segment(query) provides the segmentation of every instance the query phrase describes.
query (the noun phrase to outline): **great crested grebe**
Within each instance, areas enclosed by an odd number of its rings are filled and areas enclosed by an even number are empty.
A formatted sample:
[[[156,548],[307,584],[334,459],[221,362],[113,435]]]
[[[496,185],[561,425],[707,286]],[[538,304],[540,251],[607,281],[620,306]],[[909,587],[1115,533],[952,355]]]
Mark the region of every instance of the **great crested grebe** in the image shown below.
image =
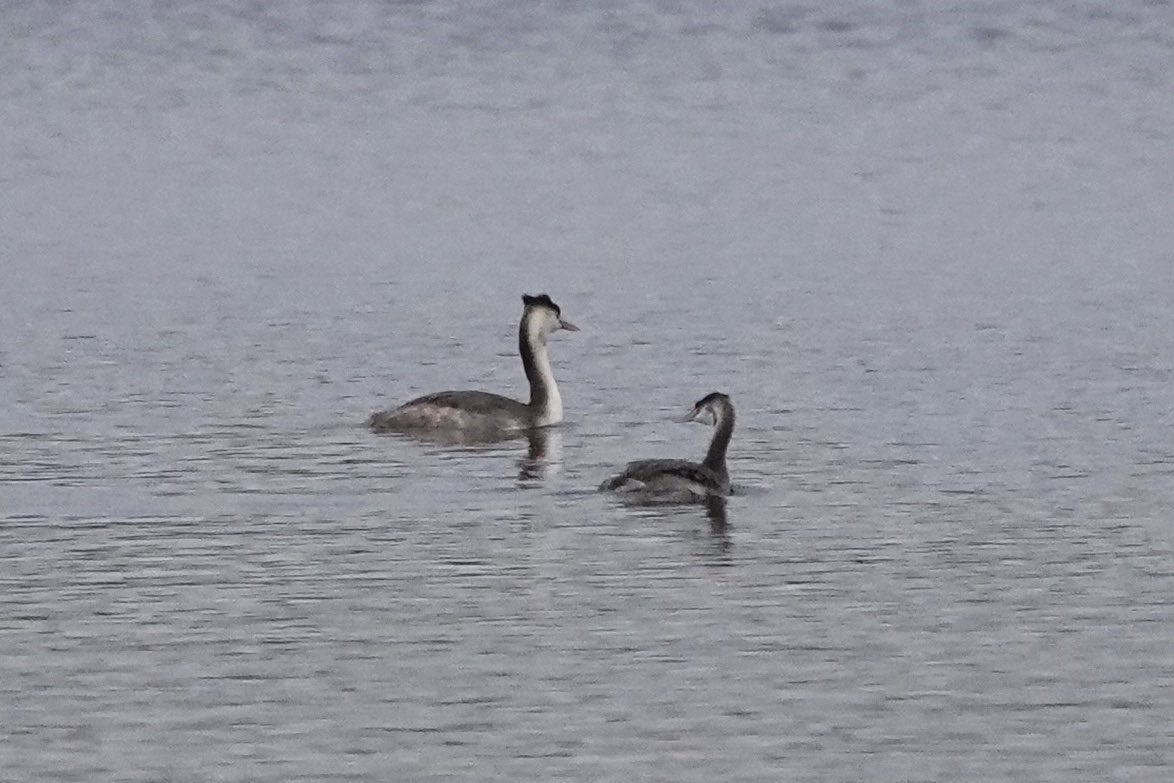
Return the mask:
[[[483,435],[504,434],[557,424],[563,420],[562,402],[547,353],[547,337],[559,329],[578,331],[578,327],[562,318],[560,308],[545,293],[537,296],[523,295],[524,309],[519,327],[519,349],[525,374],[530,386],[530,401],[525,403],[501,395],[479,391],[443,391],[419,397],[393,409],[375,413],[368,419],[368,425],[376,431],[391,431],[409,433],[447,433],[456,432]]]
[[[620,474],[609,479],[600,486],[600,490],[627,493],[643,501],[664,502],[682,502],[706,500],[724,497],[730,493],[730,481],[726,461],[726,455],[735,423],[735,411],[727,394],[713,392],[698,401],[688,415],[681,421],[693,421],[715,425],[715,431],[704,460],[700,463],[676,459],[649,459],[629,462]]]

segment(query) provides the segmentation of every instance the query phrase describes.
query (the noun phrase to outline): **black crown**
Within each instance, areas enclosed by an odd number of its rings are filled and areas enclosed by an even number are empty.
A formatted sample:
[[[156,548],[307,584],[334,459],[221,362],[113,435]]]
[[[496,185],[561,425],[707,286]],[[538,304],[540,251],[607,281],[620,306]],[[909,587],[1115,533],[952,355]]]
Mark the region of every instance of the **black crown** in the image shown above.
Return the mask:
[[[523,302],[527,307],[536,306],[546,307],[554,311],[556,315],[561,315],[561,309],[547,294],[543,293],[535,296],[524,294],[522,296]]]
[[[720,399],[728,401],[729,397],[725,394],[720,392],[711,392],[696,403],[695,407],[699,408],[711,403],[715,402]]]

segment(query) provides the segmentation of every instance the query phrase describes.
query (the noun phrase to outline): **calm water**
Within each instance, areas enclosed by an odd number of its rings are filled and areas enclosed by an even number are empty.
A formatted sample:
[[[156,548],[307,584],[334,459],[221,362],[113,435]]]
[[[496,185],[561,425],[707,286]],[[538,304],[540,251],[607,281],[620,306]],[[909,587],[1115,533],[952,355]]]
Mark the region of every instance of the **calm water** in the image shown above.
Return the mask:
[[[636,3],[19,3],[0,10],[0,270],[0,780],[1167,781],[1174,772],[1174,100],[1174,8],[1164,2],[860,2],[717,5],[686,0]],[[524,396],[514,344],[521,293],[548,291],[583,330],[551,342],[569,420],[546,441],[463,449],[371,435],[360,424],[371,411],[431,390],[475,387]],[[696,509],[626,509],[592,489],[627,458],[702,455],[709,432],[669,420],[712,389],[730,392],[740,412],[730,463],[738,487],[723,528]]]

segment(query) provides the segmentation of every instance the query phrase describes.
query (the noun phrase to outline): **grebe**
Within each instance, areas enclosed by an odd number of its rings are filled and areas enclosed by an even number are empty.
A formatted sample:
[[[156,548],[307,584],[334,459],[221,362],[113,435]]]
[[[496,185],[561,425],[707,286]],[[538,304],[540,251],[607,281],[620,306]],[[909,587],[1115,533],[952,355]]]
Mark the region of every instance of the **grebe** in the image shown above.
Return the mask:
[[[393,409],[375,413],[367,421],[373,430],[428,434],[454,432],[487,438],[557,424],[563,420],[562,402],[547,353],[547,336],[560,329],[578,331],[578,327],[562,318],[560,308],[545,293],[537,296],[523,295],[524,309],[519,328],[519,349],[525,374],[530,385],[530,402],[524,403],[500,395],[479,391],[445,391],[422,396]]]
[[[681,420],[715,425],[715,431],[704,460],[700,463],[674,459],[649,459],[630,462],[619,475],[609,479],[600,486],[600,490],[624,492],[641,501],[666,502],[685,502],[726,497],[730,490],[730,481],[726,461],[726,455],[735,423],[735,412],[729,397],[724,393],[713,392],[698,401],[690,413]]]

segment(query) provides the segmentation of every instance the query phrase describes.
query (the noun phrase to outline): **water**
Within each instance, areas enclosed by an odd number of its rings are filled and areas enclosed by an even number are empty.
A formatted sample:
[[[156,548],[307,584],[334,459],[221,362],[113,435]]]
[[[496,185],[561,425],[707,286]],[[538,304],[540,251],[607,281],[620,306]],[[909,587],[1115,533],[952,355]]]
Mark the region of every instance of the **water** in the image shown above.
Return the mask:
[[[0,11],[0,112],[6,153],[0,204],[0,780],[1072,780],[1167,781],[1174,766],[1174,568],[1172,561],[1174,215],[1174,13],[1166,2],[712,4],[686,1],[623,4],[403,3],[25,3]],[[469,387],[524,395],[514,344],[521,292],[548,291],[584,331],[552,339],[568,420],[535,455],[524,442],[466,449],[373,436],[359,425],[371,411],[431,390]],[[738,490],[720,527],[698,509],[630,509],[592,491],[617,466],[634,457],[702,455],[708,432],[669,420],[713,389],[729,392],[740,412],[730,464]]]

